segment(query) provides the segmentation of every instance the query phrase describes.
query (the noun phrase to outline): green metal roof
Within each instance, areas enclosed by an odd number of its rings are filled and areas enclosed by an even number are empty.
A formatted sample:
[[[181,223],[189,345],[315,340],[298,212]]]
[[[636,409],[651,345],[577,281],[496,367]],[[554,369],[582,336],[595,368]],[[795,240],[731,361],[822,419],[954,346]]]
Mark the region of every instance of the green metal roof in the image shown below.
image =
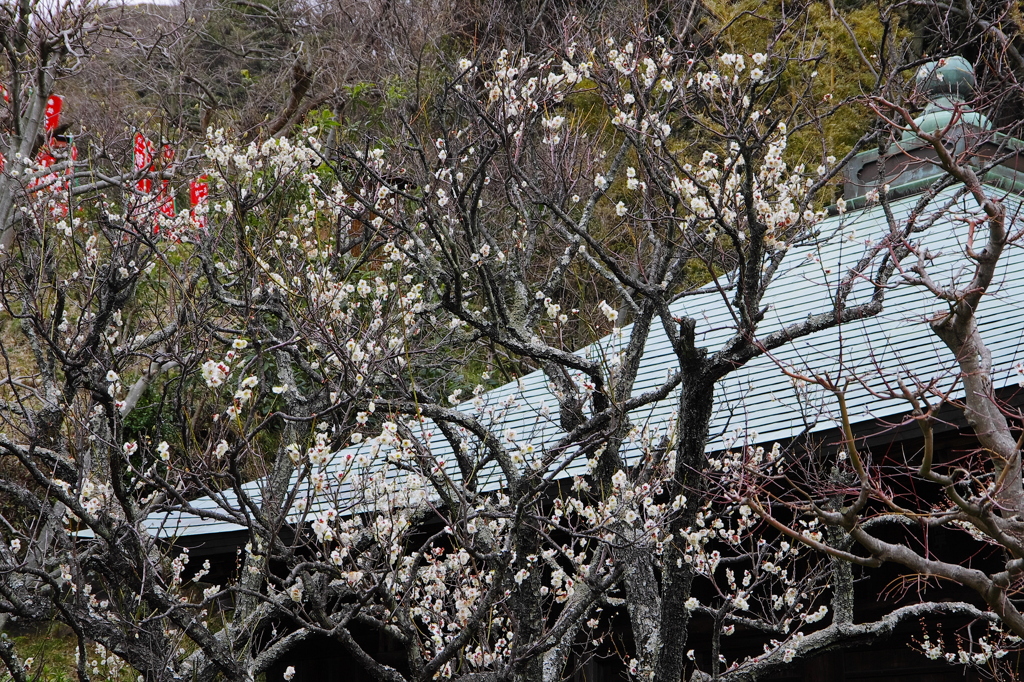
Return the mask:
[[[953,357],[929,328],[928,321],[945,310],[945,304],[920,288],[905,283],[897,273],[891,280],[883,314],[800,338],[735,370],[718,384],[708,452],[730,447],[740,437],[759,444],[788,439],[805,431],[822,432],[837,427],[836,400],[817,387],[796,387],[781,367],[807,374],[827,373],[835,380],[846,377],[854,380],[846,392],[852,417],[860,423],[907,413],[905,400],[882,400],[871,393],[895,388],[899,379],[935,380],[936,389],[957,396],[957,371]],[[829,312],[835,289],[848,270],[862,258],[866,244],[890,232],[883,209],[879,205],[823,220],[815,242],[790,250],[763,300],[768,307],[758,333],[764,336],[815,314]],[[1024,322],[1024,248],[1011,244],[1004,253],[997,276],[978,314],[979,327],[994,357],[996,388],[1014,385],[1023,378],[1015,367],[1024,357],[1020,344]],[[520,443],[531,442],[538,450],[563,435],[558,423],[557,403],[542,372],[538,371],[486,393],[482,411],[467,402],[459,408],[478,417],[498,433],[514,428]],[[965,256],[966,218],[982,215],[970,197],[955,197],[955,187],[934,199],[931,217],[919,218],[919,225],[931,225],[912,239],[934,254],[928,271],[942,285],[962,284],[970,279],[970,265]],[[673,307],[675,313],[697,319],[697,343],[714,352],[736,332],[732,314],[719,290],[710,290],[680,299]],[[660,324],[655,324],[645,348],[634,396],[658,386],[676,366],[676,358]],[[201,535],[242,530],[240,526],[188,515],[160,515],[146,521],[152,532],[170,536]],[[673,417],[676,400],[672,397],[629,415],[636,428],[664,429]],[[582,356],[610,358],[631,334],[629,325],[617,336],[610,336],[577,352]],[[447,459],[452,476],[458,475],[448,442],[430,422],[421,426],[433,455]],[[1003,195],[1011,233],[1024,228],[1021,197],[993,189]],[[220,500],[205,498],[192,504],[210,509],[238,508],[232,491],[226,491]],[[911,196],[891,202],[895,216],[906,216],[921,197]],[[867,300],[873,289],[863,279],[854,286],[850,303]],[[503,481],[494,467],[483,474],[481,489],[497,489]],[[341,462],[344,455],[369,452],[366,442],[337,453],[334,461]],[[576,457],[559,475],[583,473],[585,463]],[[258,498],[262,481],[252,481],[244,488]],[[332,506],[350,496],[350,491],[339,489]]]

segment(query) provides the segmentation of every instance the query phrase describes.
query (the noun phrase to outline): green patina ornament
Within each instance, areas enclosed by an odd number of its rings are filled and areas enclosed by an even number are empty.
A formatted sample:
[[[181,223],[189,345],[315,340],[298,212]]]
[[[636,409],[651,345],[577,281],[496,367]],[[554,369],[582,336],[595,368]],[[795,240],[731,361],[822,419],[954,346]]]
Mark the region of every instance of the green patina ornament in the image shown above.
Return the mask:
[[[968,126],[976,129],[987,130],[991,129],[991,123],[986,116],[965,106],[965,102],[975,95],[976,79],[972,64],[960,55],[921,65],[916,76],[917,91],[927,99],[928,103],[921,115],[915,118],[915,122],[922,132],[929,133],[943,130],[947,128],[955,116],[958,116],[956,126]],[[903,133],[902,138],[904,142],[914,141],[918,136],[912,131],[908,130]]]

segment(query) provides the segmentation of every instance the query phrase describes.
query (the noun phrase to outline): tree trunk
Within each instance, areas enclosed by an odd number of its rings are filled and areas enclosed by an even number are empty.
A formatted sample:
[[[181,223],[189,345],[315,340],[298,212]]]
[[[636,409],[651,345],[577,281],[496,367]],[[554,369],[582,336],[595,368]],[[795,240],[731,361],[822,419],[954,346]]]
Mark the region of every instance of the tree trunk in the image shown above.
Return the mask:
[[[661,645],[655,676],[656,682],[677,682],[682,679],[689,617],[685,604],[690,597],[695,570],[686,560],[684,531],[693,524],[704,498],[705,451],[712,412],[714,383],[708,375],[702,356],[693,357],[683,368],[685,377],[680,391],[677,433],[677,452],[675,477],[672,495],[686,495],[686,503],[670,527],[673,538],[665,555],[660,622]]]

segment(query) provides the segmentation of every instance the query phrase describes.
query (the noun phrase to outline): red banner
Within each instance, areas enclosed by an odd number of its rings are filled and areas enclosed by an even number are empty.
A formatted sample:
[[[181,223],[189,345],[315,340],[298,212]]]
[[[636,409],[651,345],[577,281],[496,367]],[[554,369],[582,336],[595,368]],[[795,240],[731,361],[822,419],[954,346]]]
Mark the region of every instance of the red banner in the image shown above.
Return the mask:
[[[63,104],[63,98],[58,95],[51,95],[47,100],[45,112],[45,117],[44,130],[48,135],[53,133],[59,125],[61,111]]]
[[[43,168],[48,168],[54,164],[57,160],[47,151],[41,150],[36,158],[36,164]],[[27,189],[32,190],[39,186],[49,182],[57,177],[53,174],[47,174],[31,180],[27,185]]]
[[[204,205],[207,201],[209,190],[208,182],[209,176],[203,175],[190,182],[189,186],[190,198],[190,202],[193,209],[193,222],[195,226],[202,229],[206,227],[206,217],[205,213],[197,216],[195,210],[197,206]]]
[[[11,98],[10,93],[6,87],[0,84],[0,94],[4,101],[9,103]],[[6,162],[6,160],[3,154],[0,154],[0,173],[4,173]]]
[[[67,181],[60,181],[56,173],[51,173],[32,179],[28,184],[26,188],[31,191],[42,187],[41,191],[50,192],[57,194],[63,191],[68,185]],[[66,202],[54,198],[49,201],[50,212],[53,217],[58,219],[67,216],[69,212],[69,208]],[[36,164],[43,168],[48,168],[54,165],[57,160],[50,152],[44,149],[40,151],[36,158]]]
[[[161,184],[161,188],[158,195],[158,211],[162,214],[172,218],[176,215],[174,203],[174,199],[169,190],[169,180],[164,179]]]
[[[170,183],[169,179],[162,179],[157,201],[158,205],[158,211],[162,214],[171,218],[175,217],[175,212],[174,199],[170,191]],[[169,144],[164,144],[161,153],[165,168],[169,169],[172,165],[175,154],[173,149]]]
[[[134,140],[134,164],[136,171],[154,171],[152,164],[154,147],[151,141],[141,133],[136,133]],[[143,178],[137,182],[136,187],[140,192],[149,193],[153,190],[153,181],[149,178]]]
[[[136,170],[143,170],[151,163],[152,159],[151,148],[152,146],[149,140],[140,132],[135,134],[134,139],[134,166]]]
[[[46,145],[39,152],[36,158],[36,165],[42,168],[49,168],[58,162],[54,153],[68,152],[70,157],[63,175],[72,176],[74,171],[74,162],[77,158],[77,149],[69,145],[67,141],[54,139],[53,135],[59,126],[64,99],[58,95],[50,95],[47,99],[44,114],[44,130],[46,138]],[[28,181],[26,189],[36,190],[41,188],[56,195],[62,193],[71,186],[71,181],[67,179],[61,180],[56,173],[49,173]],[[69,212],[68,204],[56,197],[48,199],[51,213],[56,218],[65,217]],[[0,88],[2,96],[9,101],[9,92],[4,88]]]

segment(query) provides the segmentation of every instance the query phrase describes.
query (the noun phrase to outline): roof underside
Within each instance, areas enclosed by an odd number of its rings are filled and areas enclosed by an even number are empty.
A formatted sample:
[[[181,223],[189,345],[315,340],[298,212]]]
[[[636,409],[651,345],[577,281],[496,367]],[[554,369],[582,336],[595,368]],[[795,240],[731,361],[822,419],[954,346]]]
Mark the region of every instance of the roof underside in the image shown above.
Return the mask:
[[[826,374],[834,381],[850,380],[846,398],[853,420],[863,423],[907,413],[906,401],[877,397],[899,387],[897,381],[934,383],[936,394],[957,395],[957,373],[953,357],[928,326],[928,321],[945,310],[946,305],[919,287],[910,285],[894,275],[882,314],[800,338],[735,370],[718,384],[707,451],[719,451],[741,440],[763,444],[836,428],[839,414],[834,398],[815,386],[799,386],[781,368],[803,375]],[[759,331],[762,337],[808,317],[832,310],[832,298],[841,279],[864,255],[866,244],[885,236],[890,231],[881,205],[821,222],[817,242],[791,250],[763,299],[767,306]],[[558,424],[558,405],[541,370],[486,393],[482,410],[469,402],[459,406],[501,434],[513,429],[518,447],[530,442],[539,452],[565,434]],[[997,388],[1018,384],[1024,302],[1024,249],[1010,245],[1000,261],[998,273],[978,314],[979,327],[992,353]],[[913,240],[930,251],[929,275],[940,285],[964,285],[972,275],[965,254],[967,218],[983,215],[971,199],[949,190],[933,202],[934,222]],[[736,332],[731,309],[721,291],[709,289],[674,303],[673,313],[697,319],[697,344],[713,352]],[[660,385],[678,364],[663,328],[653,325],[633,392],[637,396]],[[202,535],[238,531],[240,526],[190,515],[160,514],[146,520],[150,530],[164,536]],[[629,415],[639,431],[663,431],[673,422],[675,395]],[[430,421],[417,425],[433,456],[446,460],[450,476],[458,477],[449,443]],[[613,362],[616,351],[630,338],[631,326],[577,352],[582,356]],[[326,497],[307,492],[314,512],[318,506],[345,507],[353,492],[342,482]],[[352,456],[369,455],[373,444],[365,442],[338,452],[327,468],[329,481]],[[1004,196],[1008,212],[1007,227],[1011,234],[1023,226],[1020,196]],[[221,500],[206,498],[192,503],[200,509],[238,508],[234,493],[226,490]],[[502,487],[500,472],[493,466],[482,471],[480,490]],[[586,462],[568,451],[562,477],[585,472]],[[849,305],[865,301],[873,294],[870,283],[861,279],[854,287]],[[890,208],[895,216],[908,215],[920,196],[893,201]],[[261,480],[243,486],[258,500]],[[380,452],[369,466],[382,466],[386,452]],[[388,476],[405,476],[393,467],[388,467]],[[870,276],[880,261],[876,259],[864,274]]]

